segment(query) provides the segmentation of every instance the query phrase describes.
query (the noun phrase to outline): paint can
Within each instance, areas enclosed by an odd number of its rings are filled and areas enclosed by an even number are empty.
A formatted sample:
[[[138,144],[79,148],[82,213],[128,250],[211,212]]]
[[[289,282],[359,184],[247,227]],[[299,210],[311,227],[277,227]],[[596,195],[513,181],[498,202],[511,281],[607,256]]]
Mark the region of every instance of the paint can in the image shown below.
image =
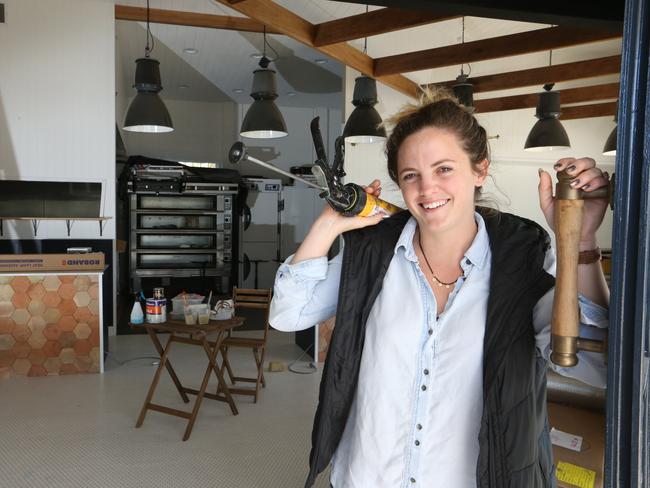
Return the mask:
[[[146,301],[146,319],[148,323],[162,323],[166,321],[166,299],[148,298]]]

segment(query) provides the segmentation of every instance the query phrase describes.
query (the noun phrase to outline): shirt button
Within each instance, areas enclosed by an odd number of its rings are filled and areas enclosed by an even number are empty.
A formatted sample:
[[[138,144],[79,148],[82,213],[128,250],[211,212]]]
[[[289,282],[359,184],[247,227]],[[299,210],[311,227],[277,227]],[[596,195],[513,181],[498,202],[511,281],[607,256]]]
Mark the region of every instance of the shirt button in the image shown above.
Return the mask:
[[[410,480],[411,483],[415,483],[416,482],[415,478],[411,477]]]
[[[422,385],[421,388],[422,391],[425,391],[427,389],[426,385]]]
[[[422,425],[421,424],[417,424],[416,426],[417,430],[421,430],[422,429]]]
[[[420,441],[419,440],[415,440],[415,445],[418,446],[420,445]]]
[[[428,369],[424,369],[423,371],[424,375],[428,375],[429,374],[429,370]]]
[[[428,334],[431,335],[433,334],[433,329],[429,328],[431,329],[428,329]]]

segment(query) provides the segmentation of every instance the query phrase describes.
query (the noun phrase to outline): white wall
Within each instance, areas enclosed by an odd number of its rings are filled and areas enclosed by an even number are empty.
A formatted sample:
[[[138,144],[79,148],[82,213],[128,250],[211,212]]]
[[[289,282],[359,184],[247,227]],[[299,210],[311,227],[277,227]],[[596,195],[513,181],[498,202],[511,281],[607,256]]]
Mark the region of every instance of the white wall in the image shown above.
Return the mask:
[[[6,22],[0,29],[0,178],[9,179],[67,181],[98,181],[103,183],[102,215],[114,217],[115,199],[114,60],[114,8],[112,2],[101,0],[5,0]],[[38,230],[38,238],[67,238],[65,222],[50,222],[42,221]],[[31,222],[5,222],[5,238],[33,238]],[[70,238],[99,238],[98,224],[94,222],[74,222]],[[115,238],[115,224],[111,219],[104,230],[104,238]]]
[[[514,213],[534,220],[548,228],[538,205],[537,188],[539,167],[553,173],[552,166],[557,159],[564,157],[593,157],[602,168],[612,174],[614,167],[614,158],[601,155],[604,142],[614,126],[612,117],[570,120],[563,122],[571,141],[571,150],[545,153],[530,153],[523,150],[524,142],[529,131],[535,123],[534,108],[477,115],[478,120],[486,129],[489,136],[500,136],[489,141],[492,155],[491,177],[485,187],[485,194],[498,205],[500,210]],[[384,146],[380,144],[351,146],[346,144],[346,163],[347,181],[365,184],[376,178],[381,178],[384,198],[400,206],[404,206],[399,190],[387,175]],[[383,119],[395,113],[404,104],[414,102],[408,97],[378,82],[378,93],[379,103],[375,106]],[[599,245],[604,248],[611,247],[612,215],[610,210],[598,234]],[[347,118],[353,108],[350,102],[355,79],[358,73],[348,68],[346,72],[345,86],[346,98],[345,113]]]

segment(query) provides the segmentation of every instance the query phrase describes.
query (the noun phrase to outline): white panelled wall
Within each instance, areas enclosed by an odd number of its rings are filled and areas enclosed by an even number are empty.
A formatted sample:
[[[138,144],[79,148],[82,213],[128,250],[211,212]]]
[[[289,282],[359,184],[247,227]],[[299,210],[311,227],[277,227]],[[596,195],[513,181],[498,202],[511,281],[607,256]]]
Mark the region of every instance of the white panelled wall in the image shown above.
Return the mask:
[[[562,122],[569,136],[572,146],[571,150],[539,153],[532,153],[522,150],[528,133],[536,121],[533,108],[476,115],[478,120],[486,129],[489,137],[500,136],[490,139],[491,157],[491,175],[485,187],[485,194],[491,206],[496,206],[500,210],[533,219],[548,229],[538,204],[537,190],[538,180],[538,168],[543,168],[553,174],[552,166],[556,160],[565,157],[593,157],[599,166],[611,174],[614,169],[614,157],[602,155],[602,148],[614,125],[612,117],[605,117],[571,120]],[[347,181],[366,184],[376,178],[381,178],[384,198],[400,206],[404,206],[398,187],[388,178],[384,146],[380,144],[354,146],[346,143],[346,163]],[[401,106],[413,100],[390,88],[378,83],[378,103],[376,108],[384,120],[395,113]],[[612,214],[609,210],[598,233],[598,244],[604,248],[611,248]],[[357,72],[347,67],[345,85],[345,116],[348,117],[354,107],[350,102]]]
[[[6,23],[0,25],[0,139],[0,179],[101,182],[103,187],[102,215],[115,216],[115,151],[114,98],[115,85],[114,42],[114,3],[103,0],[5,0]],[[68,238],[65,221],[41,221],[37,237],[45,239]],[[6,221],[4,239],[29,239],[33,237],[33,230],[29,221],[15,222]],[[71,238],[99,238],[99,227],[97,222],[76,222],[72,226]],[[102,237],[110,240],[115,237],[115,221],[109,219]]]

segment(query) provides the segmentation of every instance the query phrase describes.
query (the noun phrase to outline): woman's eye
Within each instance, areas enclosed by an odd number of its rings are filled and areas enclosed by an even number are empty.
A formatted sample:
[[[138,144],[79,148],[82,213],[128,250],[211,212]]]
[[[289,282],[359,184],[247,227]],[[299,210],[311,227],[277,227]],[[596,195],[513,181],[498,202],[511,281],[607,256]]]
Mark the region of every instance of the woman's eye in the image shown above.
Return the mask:
[[[438,169],[438,171],[441,173],[448,173],[454,170],[451,167],[443,166]]]
[[[413,173],[407,173],[402,176],[402,180],[404,181],[408,181],[414,179],[416,175]]]

